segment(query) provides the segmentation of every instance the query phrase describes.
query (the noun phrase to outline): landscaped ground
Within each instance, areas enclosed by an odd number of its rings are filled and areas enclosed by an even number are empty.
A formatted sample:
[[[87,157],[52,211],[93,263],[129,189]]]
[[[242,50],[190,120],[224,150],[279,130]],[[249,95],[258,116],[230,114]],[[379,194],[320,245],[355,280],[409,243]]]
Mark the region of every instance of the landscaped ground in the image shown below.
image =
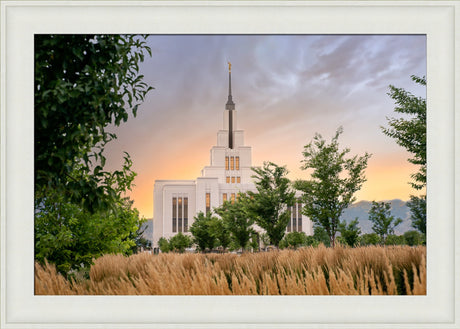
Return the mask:
[[[156,255],[145,253],[138,254],[128,257],[117,255],[106,255],[96,260],[90,271],[90,280],[69,281],[57,273],[53,265],[42,266],[35,264],[35,294],[42,295],[227,295],[384,295],[410,294],[421,295],[426,294],[426,246],[412,247],[406,246],[384,247],[371,246],[367,247],[349,248],[340,246],[333,249],[322,246],[316,248],[310,247],[303,249],[241,254],[176,254],[172,253]]]

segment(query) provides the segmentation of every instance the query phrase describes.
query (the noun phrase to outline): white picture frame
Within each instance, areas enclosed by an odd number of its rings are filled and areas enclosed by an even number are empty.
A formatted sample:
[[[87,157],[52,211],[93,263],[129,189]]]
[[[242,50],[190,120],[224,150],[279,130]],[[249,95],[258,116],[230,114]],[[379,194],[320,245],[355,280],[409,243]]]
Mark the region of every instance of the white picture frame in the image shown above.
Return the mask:
[[[0,175],[1,189],[1,258],[0,289],[1,293],[0,326],[4,328],[323,328],[454,328],[460,327],[458,299],[460,289],[459,226],[459,167],[456,163],[460,140],[458,108],[459,65],[459,38],[454,27],[459,24],[460,6],[459,1],[336,1],[152,1],[121,2],[115,1],[33,1],[27,2],[1,1],[1,132]],[[428,175],[427,192],[428,205],[427,268],[428,291],[426,296],[253,296],[249,297],[233,296],[188,296],[34,296],[33,163],[33,67],[34,60],[33,37],[37,33],[118,33],[199,34],[204,33],[241,34],[427,34]]]

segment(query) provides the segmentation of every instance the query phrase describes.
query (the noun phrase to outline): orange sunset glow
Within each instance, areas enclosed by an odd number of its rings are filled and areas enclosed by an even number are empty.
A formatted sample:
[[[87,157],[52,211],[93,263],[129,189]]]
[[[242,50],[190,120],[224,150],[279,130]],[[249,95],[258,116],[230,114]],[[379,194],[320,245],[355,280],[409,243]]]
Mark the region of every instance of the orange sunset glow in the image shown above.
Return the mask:
[[[112,130],[119,138],[107,145],[108,169],[120,168],[123,151],[129,152],[133,161],[133,169],[137,174],[134,190],[129,194],[142,217],[153,218],[153,188],[155,180],[168,179],[195,179],[201,175],[201,169],[209,164],[210,150],[216,143],[216,134],[223,124],[223,113],[227,95],[227,61],[232,61],[232,83],[233,99],[236,105],[238,129],[245,130],[245,145],[252,147],[252,164],[259,167],[266,161],[287,166],[291,180],[309,178],[308,173],[300,169],[303,147],[310,142],[316,133],[320,133],[326,140],[330,140],[340,125],[345,130],[339,139],[341,147],[351,149],[350,156],[372,153],[366,172],[367,181],[356,195],[357,200],[379,201],[395,199],[408,200],[410,195],[422,194],[410,187],[411,175],[419,169],[406,160],[412,156],[393,140],[382,133],[381,126],[387,126],[387,117],[395,117],[393,100],[387,95],[389,84],[404,88],[419,96],[425,97],[425,91],[411,81],[410,75],[426,76],[426,37],[421,35],[328,35],[309,35],[281,36],[259,35],[160,35],[149,37],[148,42],[152,50],[152,57],[145,60],[141,67],[147,83],[154,87],[140,108],[136,118],[131,117],[127,122]]]

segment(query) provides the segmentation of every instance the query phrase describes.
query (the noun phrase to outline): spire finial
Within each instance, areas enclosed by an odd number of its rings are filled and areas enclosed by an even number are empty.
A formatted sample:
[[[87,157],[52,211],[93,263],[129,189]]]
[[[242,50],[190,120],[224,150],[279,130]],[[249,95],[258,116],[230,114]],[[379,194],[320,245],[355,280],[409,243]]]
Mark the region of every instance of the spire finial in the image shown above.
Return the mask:
[[[228,62],[229,73],[231,73],[231,64],[232,66],[231,62]]]

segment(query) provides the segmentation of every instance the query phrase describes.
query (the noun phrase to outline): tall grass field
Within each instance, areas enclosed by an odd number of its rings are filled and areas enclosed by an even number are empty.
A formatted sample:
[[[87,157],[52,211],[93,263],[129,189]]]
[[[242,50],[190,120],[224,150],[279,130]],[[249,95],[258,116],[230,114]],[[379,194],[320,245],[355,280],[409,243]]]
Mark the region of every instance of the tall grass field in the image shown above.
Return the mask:
[[[405,246],[383,247],[374,246],[354,248],[342,247],[328,248],[320,246],[298,249],[256,253],[234,254],[176,254],[172,253],[156,255],[142,253],[127,257],[119,255],[107,255],[96,259],[90,270],[89,279],[67,280],[57,272],[54,266],[50,264],[43,265],[35,263],[35,294],[40,295],[426,295],[426,246],[413,247]]]

